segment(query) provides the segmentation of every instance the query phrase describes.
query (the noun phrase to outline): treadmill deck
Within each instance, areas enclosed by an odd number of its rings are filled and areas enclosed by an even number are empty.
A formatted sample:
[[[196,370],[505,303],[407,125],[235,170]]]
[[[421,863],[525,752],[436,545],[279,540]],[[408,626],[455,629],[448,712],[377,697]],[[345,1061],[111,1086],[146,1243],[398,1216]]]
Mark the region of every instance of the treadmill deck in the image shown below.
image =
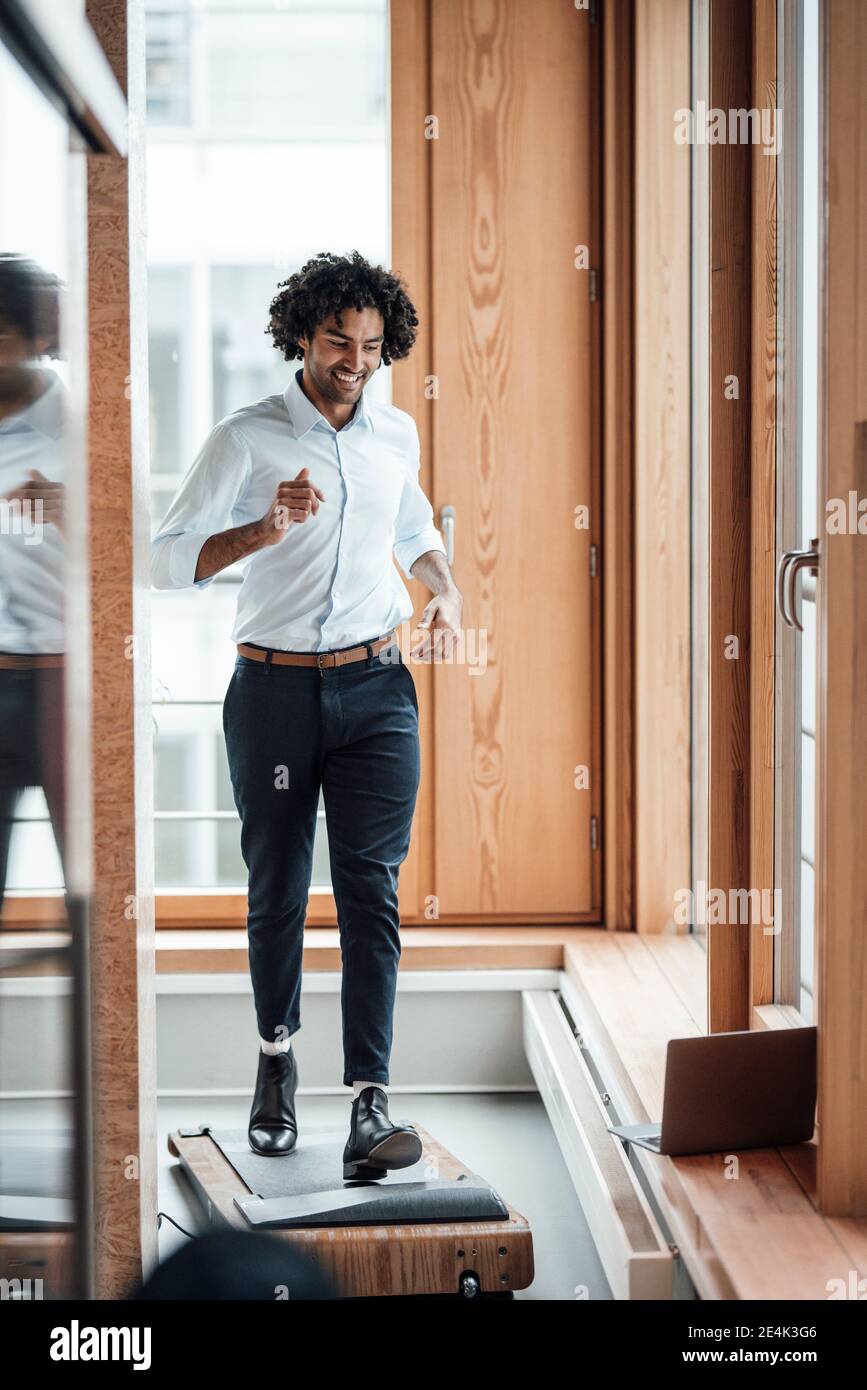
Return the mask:
[[[443,1220],[413,1223],[298,1226],[270,1231],[277,1238],[287,1241],[337,1285],[344,1297],[449,1294],[476,1289],[480,1293],[505,1293],[530,1286],[534,1277],[532,1232],[526,1219],[505,1202],[508,1220]],[[179,1129],[168,1136],[169,1152],[179,1159],[212,1225],[247,1231],[251,1228],[236,1203],[259,1196],[243,1179],[205,1125],[196,1131]],[[415,1126],[423,1142],[422,1159],[409,1170],[390,1170],[382,1182],[370,1184],[341,1183],[346,1189],[389,1189],[426,1175],[443,1181],[478,1178],[419,1125]],[[323,1143],[335,1130],[301,1130],[296,1152]],[[275,1175],[269,1186],[272,1192],[281,1166],[292,1163],[295,1153],[282,1158],[261,1159]],[[339,1185],[327,1177],[315,1186],[331,1188]]]

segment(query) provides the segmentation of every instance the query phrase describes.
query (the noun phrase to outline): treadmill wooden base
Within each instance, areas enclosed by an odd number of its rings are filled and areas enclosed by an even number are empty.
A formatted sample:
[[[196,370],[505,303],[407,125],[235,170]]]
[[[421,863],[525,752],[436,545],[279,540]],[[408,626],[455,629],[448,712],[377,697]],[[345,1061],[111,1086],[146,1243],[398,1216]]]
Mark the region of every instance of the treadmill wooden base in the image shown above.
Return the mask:
[[[527,1220],[507,1204],[509,1221],[351,1226],[274,1231],[270,1234],[286,1241],[335,1283],[345,1297],[416,1295],[507,1292],[528,1287],[534,1278],[533,1236]],[[169,1150],[181,1163],[212,1224],[248,1231],[248,1225],[233,1203],[235,1196],[247,1197],[250,1191],[208,1133],[184,1138],[176,1131],[168,1137]],[[417,1124],[423,1144],[423,1157],[437,1160],[439,1177],[453,1180],[470,1171]]]

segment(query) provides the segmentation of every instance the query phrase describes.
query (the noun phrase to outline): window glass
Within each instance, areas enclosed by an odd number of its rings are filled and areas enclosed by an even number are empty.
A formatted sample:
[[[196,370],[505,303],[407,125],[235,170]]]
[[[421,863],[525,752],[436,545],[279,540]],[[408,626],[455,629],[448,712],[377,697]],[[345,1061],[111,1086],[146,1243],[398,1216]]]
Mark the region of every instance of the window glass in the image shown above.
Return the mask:
[[[284,388],[297,363],[285,363],[265,333],[270,302],[279,284],[317,251],[357,249],[374,261],[388,263],[389,172],[387,78],[387,0],[342,0],[317,4],[216,0],[188,5],[147,0],[148,104],[148,248],[152,511],[154,530],[213,424],[233,410]],[[246,879],[222,736],[221,707],[236,655],[230,637],[240,576],[233,566],[206,589],[153,593],[154,713],[157,779],[156,876],[157,888],[244,889]],[[313,887],[329,887],[327,844],[321,802],[314,857]],[[383,367],[366,390],[388,400],[391,374]]]
[[[778,167],[777,264],[780,325],[778,348],[777,409],[777,551],[807,550],[818,533],[818,472],[820,432],[821,256],[821,34],[819,0],[778,0],[778,87],[782,95],[784,138]],[[775,938],[775,1000],[795,1006],[806,1024],[814,1018],[815,735],[816,731],[816,583],[805,568],[797,578],[795,603],[803,633],[777,620],[776,704],[776,815],[775,838],[776,879],[781,895],[783,918],[781,934]]]

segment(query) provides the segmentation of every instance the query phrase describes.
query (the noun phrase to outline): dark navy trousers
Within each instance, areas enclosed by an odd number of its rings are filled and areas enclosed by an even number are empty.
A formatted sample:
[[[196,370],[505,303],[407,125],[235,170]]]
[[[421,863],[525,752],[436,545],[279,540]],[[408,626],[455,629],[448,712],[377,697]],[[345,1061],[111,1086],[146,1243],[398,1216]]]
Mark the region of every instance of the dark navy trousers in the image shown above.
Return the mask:
[[[413,676],[394,645],[379,655],[331,668],[266,664],[238,654],[223,705],[223,725],[234,799],[241,821],[241,850],[248,872],[248,952],[259,1034],[265,1041],[293,1035],[299,1029],[303,941],[320,787],[324,799],[333,892],[336,900],[343,969],[341,997],[345,1086],[360,1078],[388,1084],[395,994],[400,951],[398,896],[399,867],[407,855],[420,774],[417,700]]]

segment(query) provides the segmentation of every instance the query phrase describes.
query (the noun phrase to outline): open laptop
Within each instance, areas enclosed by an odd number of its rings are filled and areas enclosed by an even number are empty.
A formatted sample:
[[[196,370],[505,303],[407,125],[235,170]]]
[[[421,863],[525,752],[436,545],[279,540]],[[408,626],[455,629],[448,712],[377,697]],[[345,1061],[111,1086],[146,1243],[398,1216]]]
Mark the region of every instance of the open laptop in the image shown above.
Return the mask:
[[[817,1029],[806,1027],[720,1033],[670,1040],[667,1047],[662,1122],[611,1126],[608,1131],[627,1141],[666,1155],[682,1155],[795,1144],[813,1136],[817,1091]]]

